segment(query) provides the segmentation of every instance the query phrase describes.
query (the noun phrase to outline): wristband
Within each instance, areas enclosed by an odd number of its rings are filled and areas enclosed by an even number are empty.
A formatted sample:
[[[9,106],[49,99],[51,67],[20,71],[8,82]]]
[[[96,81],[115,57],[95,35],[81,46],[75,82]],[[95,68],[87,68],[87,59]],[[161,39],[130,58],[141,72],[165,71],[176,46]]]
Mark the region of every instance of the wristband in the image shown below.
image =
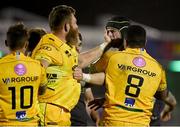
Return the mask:
[[[100,49],[103,51],[107,44],[106,43],[102,43],[101,45],[100,43]]]
[[[91,78],[90,74],[87,74],[83,73],[83,79],[82,80],[86,82],[88,82],[92,79]]]

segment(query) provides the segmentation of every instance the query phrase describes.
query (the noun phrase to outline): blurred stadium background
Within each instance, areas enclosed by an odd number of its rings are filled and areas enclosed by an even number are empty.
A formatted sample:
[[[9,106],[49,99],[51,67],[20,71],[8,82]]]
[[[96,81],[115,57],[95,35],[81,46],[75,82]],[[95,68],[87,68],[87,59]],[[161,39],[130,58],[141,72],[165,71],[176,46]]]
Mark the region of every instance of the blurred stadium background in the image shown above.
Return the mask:
[[[179,5],[179,1],[177,0],[170,1],[166,0],[153,0],[149,1],[137,0],[128,0],[124,1],[118,0],[105,0],[75,1],[60,0],[34,1],[15,1],[7,0],[0,4],[0,56],[2,56],[7,53],[8,53],[8,49],[4,45],[5,34],[9,26],[14,23],[19,21],[23,21],[26,26],[31,27],[42,27],[49,31],[48,22],[47,17],[52,7],[61,4],[65,4],[69,5],[73,7],[77,10],[77,16],[79,27],[84,39],[83,44],[83,49],[84,51],[95,46],[99,44],[103,41],[103,35],[105,22],[113,15],[120,15],[129,17],[133,22],[133,24],[141,24],[146,28],[148,37],[147,40],[147,51],[163,65],[167,72],[167,77],[169,88],[172,91],[176,98],[178,103],[173,115],[172,119],[168,122],[164,122],[163,125],[171,125],[175,126],[180,125],[180,103],[180,92],[179,94],[180,86],[180,19],[179,14],[180,10]],[[95,96],[101,96],[103,92],[99,88],[95,87],[93,90]]]

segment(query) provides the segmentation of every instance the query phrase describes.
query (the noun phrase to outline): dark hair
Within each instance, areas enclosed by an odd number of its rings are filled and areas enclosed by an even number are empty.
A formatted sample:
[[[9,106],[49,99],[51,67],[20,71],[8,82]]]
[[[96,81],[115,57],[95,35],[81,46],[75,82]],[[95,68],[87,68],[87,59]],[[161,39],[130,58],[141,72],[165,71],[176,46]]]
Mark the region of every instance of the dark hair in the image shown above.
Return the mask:
[[[126,39],[127,43],[127,47],[128,46],[132,48],[140,48],[145,47],[146,39],[146,33],[145,29],[141,26],[137,25],[132,25],[128,27],[127,32]]]
[[[131,22],[127,17],[119,16],[115,16],[111,18],[107,21],[105,28],[106,26],[106,30],[108,27],[112,28],[116,28],[121,34],[121,38],[116,39],[111,41],[112,42],[108,44],[105,48],[103,52],[104,53],[110,49],[111,47],[118,48],[120,52],[121,51],[124,50],[124,46],[123,44],[124,38],[126,35],[127,29]]]
[[[55,31],[63,26],[64,22],[69,22],[71,18],[72,13],[73,14],[75,15],[75,9],[72,8],[72,7],[65,5],[59,5],[55,7],[54,7],[50,13],[49,16],[49,25],[51,29],[51,30]]]
[[[115,16],[111,18],[110,18],[106,24],[106,29],[108,27],[112,27],[118,29],[120,29],[125,26],[129,26],[130,24],[130,20],[128,18],[121,16]]]
[[[14,51],[15,50],[22,49],[27,41],[28,41],[28,31],[26,27],[25,27],[23,23],[17,23],[17,24],[10,26],[8,30],[6,36],[7,34],[7,45],[10,49]]]
[[[32,52],[33,50],[36,46],[40,40],[42,36],[46,34],[46,31],[44,29],[40,28],[33,28],[29,30],[29,40],[28,51]]]
[[[110,18],[106,24],[106,29],[109,27],[115,28],[119,30],[121,33],[122,34],[122,38],[124,38],[126,32],[129,25],[130,25],[130,21],[127,17],[119,16],[113,16],[115,17]]]

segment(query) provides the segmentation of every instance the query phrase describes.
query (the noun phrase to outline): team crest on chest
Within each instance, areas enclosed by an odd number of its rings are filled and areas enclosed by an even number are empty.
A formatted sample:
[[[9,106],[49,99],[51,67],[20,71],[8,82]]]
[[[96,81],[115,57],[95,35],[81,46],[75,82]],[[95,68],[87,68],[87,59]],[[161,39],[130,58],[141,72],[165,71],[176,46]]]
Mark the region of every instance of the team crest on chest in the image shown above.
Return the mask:
[[[135,57],[132,62],[133,62],[134,65],[138,67],[144,67],[146,64],[146,60],[145,62],[144,58],[140,57]]]
[[[14,68],[15,73],[20,76],[24,75],[26,72],[26,68],[23,64],[19,63],[21,64],[17,64]]]

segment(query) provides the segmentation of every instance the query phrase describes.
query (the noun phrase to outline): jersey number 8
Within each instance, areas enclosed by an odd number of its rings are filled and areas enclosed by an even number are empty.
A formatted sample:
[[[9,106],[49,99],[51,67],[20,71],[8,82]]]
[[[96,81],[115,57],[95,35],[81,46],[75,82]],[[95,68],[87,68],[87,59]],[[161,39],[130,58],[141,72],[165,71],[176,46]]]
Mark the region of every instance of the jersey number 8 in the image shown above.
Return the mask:
[[[142,77],[135,75],[129,75],[128,78],[127,83],[128,83],[127,87],[126,85],[125,94],[130,96],[133,97],[138,97],[140,93],[140,88],[143,84],[144,79]],[[136,79],[139,80],[137,84],[134,84],[132,83],[132,79]],[[134,93],[130,93],[130,89],[133,88],[137,89],[136,90],[136,92]]]

